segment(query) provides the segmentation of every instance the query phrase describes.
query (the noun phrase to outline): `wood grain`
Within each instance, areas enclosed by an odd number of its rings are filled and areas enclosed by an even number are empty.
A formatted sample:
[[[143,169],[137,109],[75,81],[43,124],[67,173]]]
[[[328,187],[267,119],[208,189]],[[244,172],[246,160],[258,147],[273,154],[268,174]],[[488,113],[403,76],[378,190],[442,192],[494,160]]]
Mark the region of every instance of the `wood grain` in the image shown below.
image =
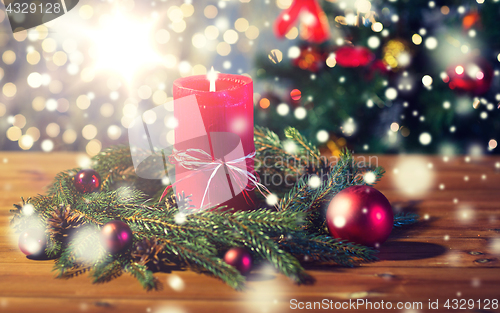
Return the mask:
[[[146,293],[132,277],[124,276],[103,285],[92,285],[86,276],[65,280],[54,279],[52,271],[53,261],[36,261],[27,259],[17,248],[17,237],[8,229],[9,211],[21,198],[43,193],[55,175],[60,171],[77,166],[79,155],[71,153],[44,154],[40,153],[0,153],[0,312],[140,312],[297,312],[290,307],[290,300],[317,302],[324,300],[346,301],[366,298],[373,302],[380,301],[397,303],[398,301],[423,302],[423,309],[419,312],[428,312],[428,301],[440,300],[440,308],[431,312],[451,312],[442,306],[447,299],[500,299],[500,215],[499,207],[500,169],[496,167],[500,158],[488,157],[468,159],[458,156],[444,161],[442,157],[418,156],[378,156],[379,165],[384,166],[388,173],[377,186],[388,198],[396,209],[419,212],[424,219],[418,225],[394,232],[390,239],[380,250],[380,261],[355,268],[305,265],[316,279],[314,285],[296,286],[285,277],[267,268],[259,269],[249,276],[248,291],[236,292],[216,279],[188,271],[156,274],[165,284],[164,290]],[[403,187],[393,181],[401,173],[402,163],[415,157],[420,158],[429,166],[434,178],[425,194],[418,196],[410,196],[402,192]],[[171,288],[168,282],[175,275],[183,281],[185,289],[178,291]],[[478,311],[477,304],[473,310],[459,310],[474,312],[500,312],[493,309]],[[359,311],[371,311],[360,306]]]

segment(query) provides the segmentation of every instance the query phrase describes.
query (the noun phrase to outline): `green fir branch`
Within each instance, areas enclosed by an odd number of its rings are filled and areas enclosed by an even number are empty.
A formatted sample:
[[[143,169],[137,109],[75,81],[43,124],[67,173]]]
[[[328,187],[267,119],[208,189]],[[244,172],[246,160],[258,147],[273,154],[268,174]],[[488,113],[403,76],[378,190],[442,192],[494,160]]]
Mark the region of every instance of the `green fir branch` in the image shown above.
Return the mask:
[[[107,254],[104,249],[100,244],[95,244],[100,242],[99,234],[96,228],[90,226],[86,226],[79,230],[72,239],[56,261],[54,267],[54,271],[57,272],[57,278],[67,276],[67,270],[77,270],[82,268],[95,267]]]
[[[280,249],[276,241],[272,240],[261,230],[253,228],[240,220],[230,217],[228,219],[228,224],[242,235],[242,244],[252,251],[260,255],[264,259],[270,262],[274,267],[297,283],[303,283],[311,279],[310,277],[301,266],[299,261],[290,254]]]
[[[58,205],[72,205],[75,203],[75,199],[74,195],[79,193],[75,189],[73,182],[74,176],[80,169],[73,169],[58,173],[52,185],[48,191],[49,196],[53,196],[53,201]]]
[[[289,127],[285,129],[285,136],[290,139],[297,144],[300,149],[302,153],[310,156],[314,158],[314,161],[318,162],[319,167],[325,166],[327,164],[324,164],[325,159],[321,157],[321,155],[318,149],[294,128]]]
[[[46,254],[48,258],[54,258],[58,256],[61,252],[63,248],[62,242],[54,240],[54,238],[50,237],[49,236],[49,240],[48,245],[45,251]]]
[[[351,267],[358,264],[378,260],[375,256],[377,251],[365,246],[359,245],[328,236],[311,234],[297,233],[293,235],[289,235],[281,240],[280,244],[283,248],[292,253],[307,257],[316,261],[327,262],[334,262],[343,266],[349,266]]]
[[[116,146],[118,147],[109,148],[103,151],[97,155],[93,157],[93,163],[96,165],[92,168],[100,174],[102,180],[101,185],[101,191],[107,191],[111,190],[112,186],[116,179],[120,177],[125,171],[133,167],[132,159],[130,153],[130,148],[127,146]]]
[[[239,222],[247,225],[251,224],[255,225],[264,230],[269,234],[282,234],[288,232],[299,230],[304,222],[306,216],[301,212],[271,212],[265,209],[258,209],[250,212],[238,211],[231,214],[231,218]]]
[[[193,262],[195,266],[200,266],[207,271],[211,273],[216,277],[218,277],[231,287],[237,290],[242,290],[244,287],[245,278],[239,273],[237,269],[229,265],[217,256],[204,253],[201,253],[198,246],[188,242],[176,240],[169,240],[161,238],[158,240],[165,245],[165,250],[179,257],[189,264]]]
[[[76,277],[82,275],[82,274],[90,272],[92,268],[91,266],[79,265],[75,265],[64,269],[62,272],[60,268],[54,268],[53,271],[57,272],[56,277],[56,278],[61,279],[68,279]]]
[[[122,263],[118,260],[111,257],[108,257],[106,260],[100,263],[93,267],[90,273],[91,278],[92,277],[93,283],[103,283],[108,282],[122,275],[123,271]]]
[[[258,155],[262,153],[268,153],[273,152],[277,154],[285,154],[287,153],[284,149],[278,136],[273,132],[266,128],[255,126],[254,133],[254,141],[256,149],[256,154]]]
[[[293,173],[297,175],[303,172],[304,161],[300,156],[287,152],[284,148],[278,136],[278,135],[266,128],[256,126],[254,132],[254,140],[256,152],[255,161],[255,169],[263,174],[270,173],[268,174],[281,173]],[[270,163],[274,166],[269,166]]]
[[[394,215],[394,220],[393,227],[395,228],[397,227],[401,227],[417,223],[419,220],[419,215],[415,213],[399,213]]]
[[[150,270],[148,270],[146,266],[135,263],[131,263],[124,267],[124,271],[128,273],[134,277],[138,280],[142,287],[148,291],[155,290],[161,290],[162,286],[161,282],[156,278]]]

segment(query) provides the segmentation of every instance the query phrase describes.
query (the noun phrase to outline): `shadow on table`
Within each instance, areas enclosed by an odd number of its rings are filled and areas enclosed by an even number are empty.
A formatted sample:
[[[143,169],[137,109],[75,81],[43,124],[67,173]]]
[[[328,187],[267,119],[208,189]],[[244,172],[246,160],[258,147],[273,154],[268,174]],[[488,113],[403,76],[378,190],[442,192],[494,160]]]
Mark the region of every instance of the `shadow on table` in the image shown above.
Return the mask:
[[[421,201],[423,200],[412,200],[408,201],[404,201],[392,202],[391,205],[394,211],[394,213],[408,212],[409,213],[418,213],[418,205],[423,202]]]
[[[310,262],[312,263],[308,263],[302,264],[305,270],[318,270],[332,272],[341,273],[349,270],[353,268],[349,267],[345,267],[334,263],[318,263]]]
[[[43,254],[39,255],[27,255],[26,258],[31,260],[42,261],[50,260],[54,260],[57,258],[55,257],[49,257]]]
[[[380,247],[378,255],[377,255],[380,260],[416,260],[428,258],[432,258],[443,254],[446,252],[446,248],[443,246],[431,243],[416,242],[408,241],[390,241],[385,243]]]
[[[249,281],[259,282],[262,281],[269,281],[275,279],[277,275],[271,274],[254,273],[250,273],[246,275],[246,280]]]
[[[388,241],[381,246],[379,250],[378,256],[380,260],[416,260],[435,257],[444,254],[447,249],[443,246],[431,243],[407,241]],[[431,226],[431,224],[438,219],[435,217],[428,217],[420,216],[419,221],[414,224],[404,226],[400,228],[395,227],[389,239],[405,238],[408,237],[408,233],[412,231],[412,236]],[[395,213],[405,212],[406,213],[418,213],[418,206],[423,201],[408,201],[406,202],[397,202],[392,204]]]

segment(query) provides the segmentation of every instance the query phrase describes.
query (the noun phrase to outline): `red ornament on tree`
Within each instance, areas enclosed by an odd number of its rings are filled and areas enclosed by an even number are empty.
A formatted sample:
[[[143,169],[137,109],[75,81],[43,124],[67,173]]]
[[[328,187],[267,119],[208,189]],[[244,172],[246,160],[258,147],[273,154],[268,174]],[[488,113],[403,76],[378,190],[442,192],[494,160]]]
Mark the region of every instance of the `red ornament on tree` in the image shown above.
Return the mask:
[[[85,169],[78,172],[74,178],[74,185],[77,190],[82,193],[89,193],[97,190],[100,186],[101,179],[99,175],[95,170],[89,169]]]
[[[25,231],[20,235],[18,245],[20,249],[25,255],[30,256],[40,256],[44,253],[47,243],[47,238],[46,234],[43,229],[37,229],[29,229]]]
[[[114,220],[107,223],[102,227],[101,232],[101,242],[107,251],[114,254],[121,251],[126,248],[132,244],[132,232],[130,228],[127,224],[123,222],[118,220]]]
[[[308,70],[313,72],[317,72],[321,68],[322,68],[325,63],[325,59],[324,55],[319,52],[315,48],[311,47],[303,47],[299,56],[293,60],[293,65],[298,67],[304,70]]]
[[[468,60],[451,66],[447,69],[447,76],[443,78],[443,82],[448,83],[449,88],[453,90],[472,93],[476,95],[481,95],[488,91],[491,85],[493,77],[493,70],[490,64],[484,58],[477,58],[472,60]]]
[[[338,49],[335,54],[336,56],[336,60],[337,64],[343,67],[356,67],[365,66],[374,60],[375,56],[368,48],[360,46],[345,46]]]
[[[328,208],[326,217],[329,230],[332,236],[360,244],[369,246],[376,247],[386,241],[390,234],[393,227],[393,213],[391,205],[385,196],[380,192],[374,188],[367,186],[351,186],[338,193],[331,201]]]
[[[290,96],[293,101],[299,101],[301,98],[301,91],[298,89],[294,89],[290,92]]]
[[[278,17],[275,22],[274,27],[275,33],[278,38],[283,38],[296,23],[300,17],[302,23],[301,36],[304,39],[311,42],[321,43],[327,40],[330,34],[328,20],[325,14],[316,0],[294,0],[288,9],[284,10]]]
[[[250,254],[243,248],[232,248],[226,252],[224,256],[224,261],[228,264],[236,268],[240,273],[244,275],[248,273],[251,269],[252,265],[252,260]]]

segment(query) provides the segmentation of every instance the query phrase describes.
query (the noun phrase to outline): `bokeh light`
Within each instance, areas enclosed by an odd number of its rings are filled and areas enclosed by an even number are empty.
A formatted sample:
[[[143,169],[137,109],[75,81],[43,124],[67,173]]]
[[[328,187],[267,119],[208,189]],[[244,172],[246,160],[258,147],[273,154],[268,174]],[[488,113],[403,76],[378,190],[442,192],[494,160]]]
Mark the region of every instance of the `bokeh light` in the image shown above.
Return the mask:
[[[426,194],[432,186],[434,182],[434,171],[426,165],[430,162],[422,157],[415,157],[405,156],[404,158],[400,158],[396,163],[394,167],[392,178],[393,186],[400,192],[407,196],[414,197],[420,197]]]
[[[304,119],[307,115],[307,112],[305,108],[301,107],[297,107],[294,112],[294,115],[296,119],[300,120]]]
[[[218,13],[218,8],[213,5],[209,5],[205,7],[204,12],[205,17],[212,19],[216,17]]]
[[[265,98],[262,98],[259,102],[259,104],[261,108],[266,109],[270,106],[270,102],[269,99]]]
[[[427,49],[432,50],[436,49],[437,45],[438,47],[438,42],[436,38],[434,37],[428,37],[425,41],[425,45]]]

